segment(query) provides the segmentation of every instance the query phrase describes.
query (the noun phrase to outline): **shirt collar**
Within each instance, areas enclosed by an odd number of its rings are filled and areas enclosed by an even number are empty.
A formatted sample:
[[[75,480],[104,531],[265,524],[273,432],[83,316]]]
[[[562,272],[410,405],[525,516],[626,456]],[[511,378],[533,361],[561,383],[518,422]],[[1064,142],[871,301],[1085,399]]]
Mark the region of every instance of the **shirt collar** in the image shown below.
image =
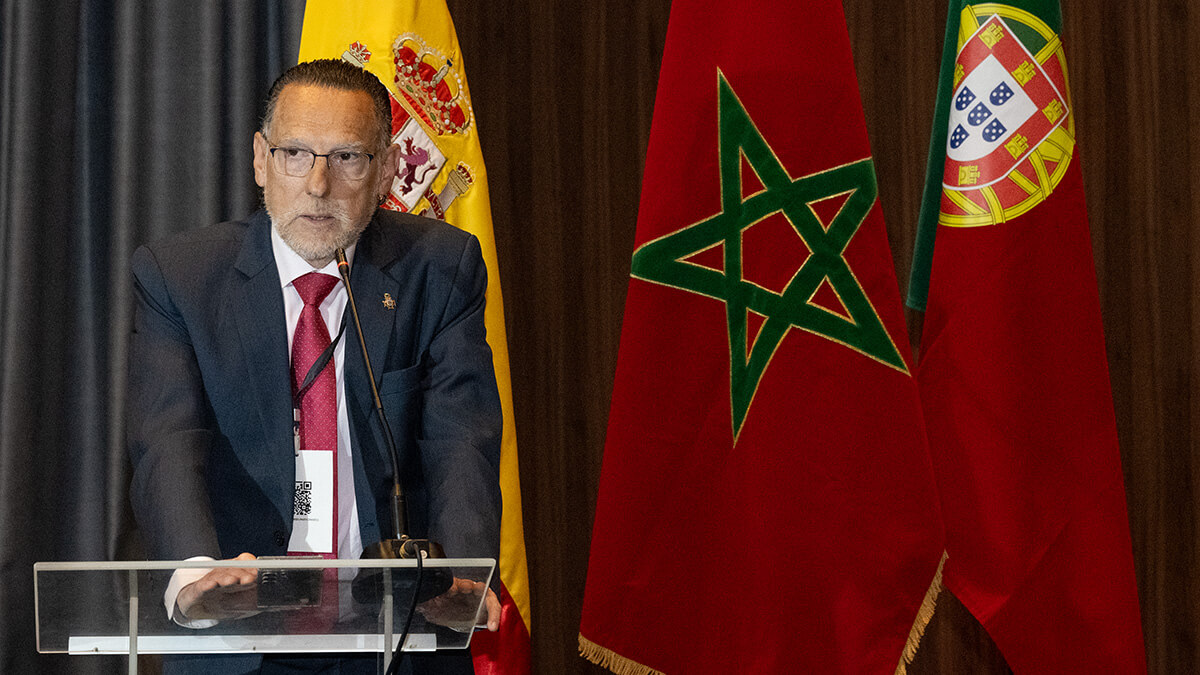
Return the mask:
[[[332,260],[326,265],[319,269],[314,268],[298,254],[282,239],[273,223],[271,227],[271,238],[272,248],[282,287],[287,287],[297,278],[314,271],[340,278],[336,260]],[[347,261],[352,265],[357,242],[345,249]]]

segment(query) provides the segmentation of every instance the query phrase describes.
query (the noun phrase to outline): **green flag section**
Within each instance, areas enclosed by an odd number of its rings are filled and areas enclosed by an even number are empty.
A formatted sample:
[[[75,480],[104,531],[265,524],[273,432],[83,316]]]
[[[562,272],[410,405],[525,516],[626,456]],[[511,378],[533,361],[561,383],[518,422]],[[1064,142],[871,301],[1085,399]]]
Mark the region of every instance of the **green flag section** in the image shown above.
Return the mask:
[[[941,524],[915,381],[906,362],[905,330],[840,0],[770,3],[676,1],[672,7],[651,132],[597,507],[580,632],[581,653],[619,673],[768,672],[893,672],[899,663],[942,556]]]
[[[1057,1],[978,3],[951,0],[909,305],[926,311],[917,373],[946,528],[945,585],[980,619],[1016,673],[1144,673],[1146,666],[1122,475],[1096,283]]]

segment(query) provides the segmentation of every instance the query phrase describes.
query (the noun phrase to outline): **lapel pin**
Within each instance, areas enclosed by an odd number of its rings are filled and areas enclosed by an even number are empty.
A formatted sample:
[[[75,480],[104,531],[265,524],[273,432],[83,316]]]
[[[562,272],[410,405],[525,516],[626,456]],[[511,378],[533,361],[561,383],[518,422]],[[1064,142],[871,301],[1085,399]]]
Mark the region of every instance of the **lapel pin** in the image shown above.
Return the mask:
[[[384,293],[382,303],[386,309],[390,310],[394,310],[396,306],[396,302],[389,293]]]

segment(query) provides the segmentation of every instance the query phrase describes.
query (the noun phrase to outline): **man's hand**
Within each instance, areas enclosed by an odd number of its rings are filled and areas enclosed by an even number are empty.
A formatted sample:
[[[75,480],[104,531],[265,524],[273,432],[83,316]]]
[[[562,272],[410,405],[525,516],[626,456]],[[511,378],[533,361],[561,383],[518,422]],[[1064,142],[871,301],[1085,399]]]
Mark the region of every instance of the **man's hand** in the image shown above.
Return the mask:
[[[188,620],[211,619],[234,619],[247,617],[258,613],[256,587],[257,570],[252,568],[223,568],[214,568],[198,580],[184,587],[176,598],[177,611]],[[248,553],[243,553],[232,560],[256,560],[255,555]]]
[[[487,629],[492,632],[498,631],[500,623],[501,611],[501,604],[495,592],[489,588],[485,600],[485,605],[487,616]]]
[[[473,630],[480,617],[473,612],[479,603],[480,596],[486,592],[483,605],[487,615],[486,625],[489,631],[497,631],[500,623],[501,605],[495,593],[483,583],[467,579],[455,578],[450,588],[442,594],[419,605],[418,610],[429,622],[466,632]]]

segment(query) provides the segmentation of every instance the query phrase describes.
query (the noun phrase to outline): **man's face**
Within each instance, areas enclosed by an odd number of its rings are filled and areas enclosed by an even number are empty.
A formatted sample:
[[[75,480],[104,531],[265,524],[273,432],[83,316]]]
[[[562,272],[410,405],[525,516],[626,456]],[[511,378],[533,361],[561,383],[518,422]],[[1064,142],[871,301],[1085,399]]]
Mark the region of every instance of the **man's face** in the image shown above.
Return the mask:
[[[254,136],[254,166],[256,183],[263,188],[265,206],[282,239],[297,253],[311,264],[320,267],[332,259],[336,249],[354,243],[371,218],[381,196],[387,192],[397,169],[398,147],[379,148],[376,118],[371,97],[364,92],[338,90],[308,85],[287,85],[281,92],[268,130],[269,140],[259,133]],[[326,158],[317,157],[310,173],[302,177],[289,176],[275,169],[269,147],[298,148],[320,154],[347,151],[375,154],[365,177],[358,180],[339,178],[330,173]]]

